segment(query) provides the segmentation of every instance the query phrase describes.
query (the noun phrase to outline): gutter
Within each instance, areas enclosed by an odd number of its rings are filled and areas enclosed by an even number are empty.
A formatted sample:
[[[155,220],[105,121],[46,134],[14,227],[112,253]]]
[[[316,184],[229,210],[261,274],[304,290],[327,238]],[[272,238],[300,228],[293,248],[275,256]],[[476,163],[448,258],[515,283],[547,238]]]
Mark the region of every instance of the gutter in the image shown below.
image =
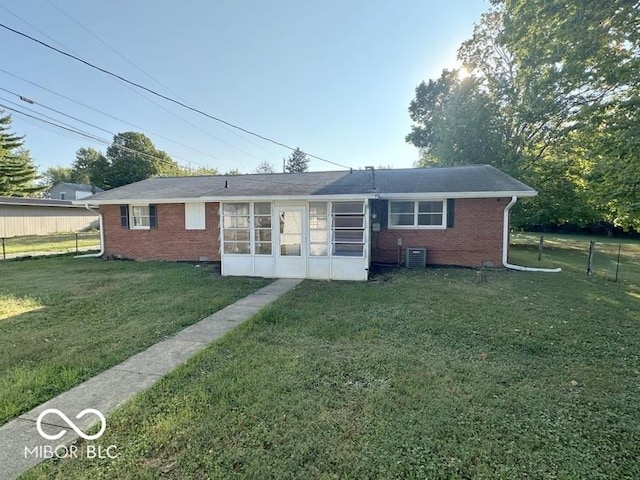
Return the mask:
[[[88,258],[101,257],[105,254],[105,250],[104,229],[103,218],[102,214],[95,210],[89,207],[89,204],[85,204],[84,207],[91,212],[99,216],[100,240],[100,251],[97,253],[78,255],[74,256],[74,258]]]
[[[509,235],[509,213],[511,208],[517,201],[518,197],[514,195],[509,203],[505,208],[504,212],[503,227],[503,241],[502,262],[504,267],[508,269],[520,271],[530,272],[553,273],[559,273],[563,270],[560,268],[551,269],[545,268],[537,268],[520,266],[508,263]]]

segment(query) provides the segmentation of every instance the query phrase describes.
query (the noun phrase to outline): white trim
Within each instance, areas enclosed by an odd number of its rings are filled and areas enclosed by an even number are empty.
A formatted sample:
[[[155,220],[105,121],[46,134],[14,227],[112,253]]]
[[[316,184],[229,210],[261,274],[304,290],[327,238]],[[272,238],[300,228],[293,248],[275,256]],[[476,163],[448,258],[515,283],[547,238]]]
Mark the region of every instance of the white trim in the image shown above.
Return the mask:
[[[410,199],[405,198],[401,199],[391,198],[387,201],[389,202],[387,224],[387,228],[390,230],[445,230],[447,227],[447,199],[431,199],[433,198],[426,199],[422,198]],[[417,223],[419,212],[417,208],[419,201],[430,201],[434,202],[436,201],[441,202],[443,206],[442,213],[442,224],[438,225],[420,225]],[[392,225],[391,220],[391,202],[408,202],[410,201],[414,202],[414,209],[413,216],[414,221],[413,225]]]

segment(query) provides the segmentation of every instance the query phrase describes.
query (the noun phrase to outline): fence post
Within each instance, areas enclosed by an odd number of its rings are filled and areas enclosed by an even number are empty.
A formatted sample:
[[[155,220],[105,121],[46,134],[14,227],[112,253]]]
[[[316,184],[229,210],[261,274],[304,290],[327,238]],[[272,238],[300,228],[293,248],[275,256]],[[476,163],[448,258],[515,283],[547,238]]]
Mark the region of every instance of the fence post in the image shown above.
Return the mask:
[[[77,254],[79,250],[78,249],[78,234],[76,231],[75,236],[75,253]]]
[[[537,260],[540,261],[541,261],[542,254],[544,241],[544,237],[545,236],[541,235],[539,241],[538,251],[538,255]]]
[[[3,259],[6,259],[5,240],[5,239],[6,238],[2,237],[2,249]]]
[[[589,242],[589,249],[587,267],[586,273],[589,275],[593,274],[592,269],[592,264],[594,252],[595,241],[591,240]]]
[[[618,280],[619,267],[620,263],[621,249],[621,243],[619,243],[618,253],[617,258],[616,269],[615,278],[615,282],[619,281]]]

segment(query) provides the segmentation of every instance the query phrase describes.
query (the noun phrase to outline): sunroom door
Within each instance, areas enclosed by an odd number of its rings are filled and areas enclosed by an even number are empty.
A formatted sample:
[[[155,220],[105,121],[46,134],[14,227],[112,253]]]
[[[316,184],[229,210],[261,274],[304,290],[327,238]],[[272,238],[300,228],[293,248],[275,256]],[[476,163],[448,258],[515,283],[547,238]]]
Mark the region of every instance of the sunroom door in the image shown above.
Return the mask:
[[[306,239],[306,220],[305,207],[291,206],[281,206],[276,208],[276,220],[280,225],[276,224],[274,229],[277,233],[276,264],[276,276],[282,278],[303,278],[307,276]]]

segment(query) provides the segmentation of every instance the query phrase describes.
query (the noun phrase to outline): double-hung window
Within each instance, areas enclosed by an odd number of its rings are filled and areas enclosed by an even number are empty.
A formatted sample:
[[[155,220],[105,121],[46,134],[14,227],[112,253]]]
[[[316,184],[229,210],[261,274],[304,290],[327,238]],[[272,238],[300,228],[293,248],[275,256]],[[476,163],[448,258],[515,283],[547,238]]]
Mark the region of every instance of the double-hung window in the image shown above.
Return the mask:
[[[157,210],[156,205],[131,205],[127,206],[121,206],[121,225],[125,228],[144,230],[157,227]]]
[[[446,207],[445,201],[441,200],[433,201],[412,200],[410,201],[390,201],[389,210],[389,226],[392,228],[446,228]]]

